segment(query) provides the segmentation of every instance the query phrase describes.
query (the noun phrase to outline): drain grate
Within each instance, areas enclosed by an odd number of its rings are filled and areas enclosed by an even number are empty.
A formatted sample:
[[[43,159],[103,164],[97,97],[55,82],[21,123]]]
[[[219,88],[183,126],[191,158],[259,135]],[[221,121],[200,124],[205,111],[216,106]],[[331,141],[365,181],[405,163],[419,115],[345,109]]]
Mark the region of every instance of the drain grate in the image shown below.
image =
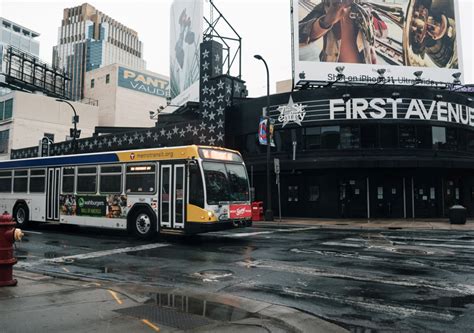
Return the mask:
[[[162,307],[158,307],[153,305],[141,305],[139,306],[115,310],[115,312],[135,317],[142,319],[146,319],[152,322],[166,326],[181,329],[190,329],[206,325],[213,323],[214,322],[204,317],[192,314],[181,312],[175,310]]]

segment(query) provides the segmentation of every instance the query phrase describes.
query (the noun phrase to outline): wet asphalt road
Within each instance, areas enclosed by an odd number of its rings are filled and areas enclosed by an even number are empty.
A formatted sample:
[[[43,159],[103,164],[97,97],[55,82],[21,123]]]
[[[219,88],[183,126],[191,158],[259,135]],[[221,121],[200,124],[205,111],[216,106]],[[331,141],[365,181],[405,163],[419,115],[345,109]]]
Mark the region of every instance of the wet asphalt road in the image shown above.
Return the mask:
[[[214,233],[191,237],[159,237],[150,242],[138,241],[122,232],[48,225],[35,227],[16,248],[16,256],[20,259],[16,269],[109,280],[208,292],[222,292],[297,308],[336,323],[355,332],[448,332],[474,332],[474,232],[447,231],[379,230],[339,230],[321,229],[316,226],[266,226]]]

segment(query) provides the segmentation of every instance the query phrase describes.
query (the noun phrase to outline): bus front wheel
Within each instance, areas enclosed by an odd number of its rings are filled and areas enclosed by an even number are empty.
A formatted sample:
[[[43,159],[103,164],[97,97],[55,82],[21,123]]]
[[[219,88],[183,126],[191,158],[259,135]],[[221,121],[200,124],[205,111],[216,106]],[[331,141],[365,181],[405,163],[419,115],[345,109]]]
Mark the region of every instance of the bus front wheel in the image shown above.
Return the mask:
[[[144,209],[139,209],[134,215],[131,221],[131,226],[133,230],[135,235],[139,238],[144,239],[150,239],[156,232],[156,219],[148,210]]]
[[[29,212],[28,208],[25,204],[21,203],[18,203],[14,210],[13,218],[14,218],[16,222],[18,227],[24,227],[22,228],[29,226],[30,223],[29,218]]]

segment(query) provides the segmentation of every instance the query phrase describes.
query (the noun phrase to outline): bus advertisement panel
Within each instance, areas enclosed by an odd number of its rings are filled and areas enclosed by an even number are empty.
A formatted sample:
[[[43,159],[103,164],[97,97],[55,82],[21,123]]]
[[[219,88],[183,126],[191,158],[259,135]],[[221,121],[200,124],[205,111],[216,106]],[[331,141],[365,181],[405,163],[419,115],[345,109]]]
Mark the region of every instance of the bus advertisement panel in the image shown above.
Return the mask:
[[[385,69],[385,79],[392,84],[412,84],[415,79],[414,73],[418,71],[422,80],[442,82],[453,82],[452,75],[462,71],[462,64],[459,33],[459,18],[456,0],[293,0],[293,20],[294,42],[293,46],[294,66],[294,80],[296,84],[303,80],[326,81],[335,81],[337,77],[337,67],[343,70],[346,80],[356,82],[377,81],[380,69]]]

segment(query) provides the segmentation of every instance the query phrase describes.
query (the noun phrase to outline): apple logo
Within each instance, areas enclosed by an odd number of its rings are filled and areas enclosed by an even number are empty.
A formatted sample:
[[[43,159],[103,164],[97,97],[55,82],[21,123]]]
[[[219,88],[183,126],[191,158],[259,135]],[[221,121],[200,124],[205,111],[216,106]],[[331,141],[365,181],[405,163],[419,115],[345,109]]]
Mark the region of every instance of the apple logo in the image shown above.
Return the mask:
[[[306,75],[304,71],[299,73],[299,78],[303,80],[306,78]]]

